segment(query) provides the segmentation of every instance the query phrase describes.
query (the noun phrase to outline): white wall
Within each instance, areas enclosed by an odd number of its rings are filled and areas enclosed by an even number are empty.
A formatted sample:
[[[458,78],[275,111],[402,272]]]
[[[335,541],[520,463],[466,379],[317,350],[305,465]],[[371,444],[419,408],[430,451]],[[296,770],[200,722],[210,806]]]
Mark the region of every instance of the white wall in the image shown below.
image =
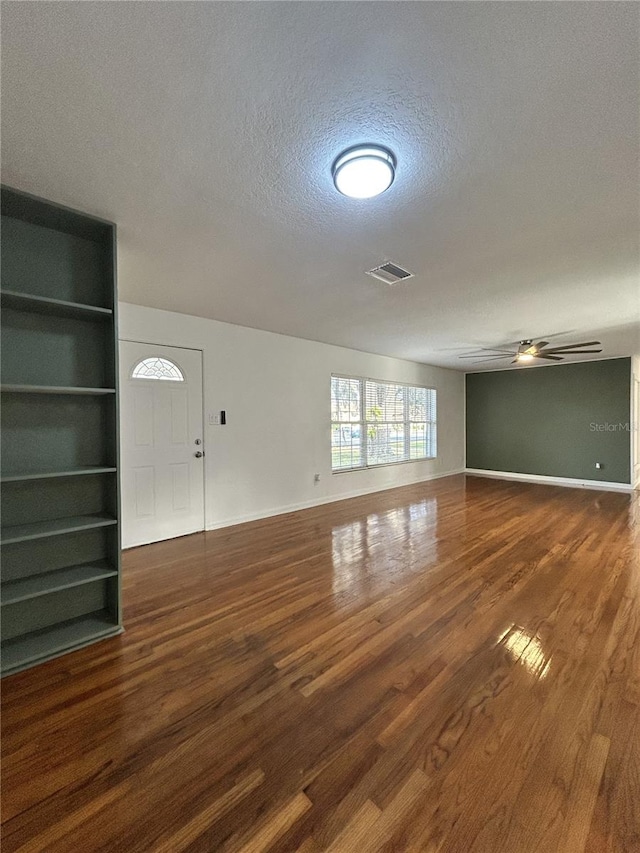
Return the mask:
[[[207,529],[218,527],[343,498],[425,480],[464,470],[464,375],[460,372],[413,363],[176,313],[123,303],[119,307],[119,331],[120,339],[203,349],[206,466],[205,511]],[[438,390],[438,454],[437,459],[332,475],[330,457],[330,376],[332,372],[427,385]],[[223,409],[227,412],[227,426],[208,426],[206,414]],[[314,484],[314,473],[321,473],[320,484]]]

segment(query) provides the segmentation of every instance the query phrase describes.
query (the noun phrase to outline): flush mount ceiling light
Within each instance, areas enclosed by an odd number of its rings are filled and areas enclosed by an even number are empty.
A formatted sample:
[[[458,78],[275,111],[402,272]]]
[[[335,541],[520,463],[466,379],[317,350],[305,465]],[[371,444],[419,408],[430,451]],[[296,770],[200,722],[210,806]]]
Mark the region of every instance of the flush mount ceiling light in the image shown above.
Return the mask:
[[[332,169],[334,183],[339,192],[349,197],[362,199],[377,196],[389,188],[393,182],[395,176],[396,160],[392,152],[385,147],[374,145],[359,145],[342,152],[335,160]]]

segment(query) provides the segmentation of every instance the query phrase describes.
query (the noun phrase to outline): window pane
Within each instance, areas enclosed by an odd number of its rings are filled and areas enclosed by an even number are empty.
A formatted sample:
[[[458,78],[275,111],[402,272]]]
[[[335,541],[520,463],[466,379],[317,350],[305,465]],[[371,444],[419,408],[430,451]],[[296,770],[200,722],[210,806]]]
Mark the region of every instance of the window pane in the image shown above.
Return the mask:
[[[405,446],[405,433],[404,424],[375,424],[369,423],[366,425],[367,431],[367,461],[369,465],[382,464],[407,460]]]
[[[428,389],[425,388],[407,387],[408,409],[408,419],[411,421],[424,422],[430,419],[427,413],[428,406],[427,403],[427,395],[433,393]]]
[[[427,442],[427,455],[430,457],[437,457],[437,426],[435,422],[428,425],[427,430],[428,439]]]
[[[338,470],[436,457],[436,389],[401,385],[393,382],[331,376],[332,443],[332,468]]]
[[[332,377],[331,382],[331,420],[335,422],[356,422],[361,420],[361,380],[337,377]]]
[[[410,459],[416,459],[428,457],[427,448],[428,426],[423,423],[412,423],[410,426]]]
[[[378,382],[367,380],[366,385],[366,403],[365,420],[376,422],[401,422],[405,420],[405,388],[400,385],[389,383]]]
[[[136,379],[148,379],[174,381],[184,382],[184,377],[179,367],[175,364],[167,359],[160,357],[149,357],[139,362],[132,371],[131,378]]]
[[[436,392],[436,389],[427,389],[427,421],[435,423],[437,419]],[[435,429],[434,431],[434,441],[435,439]]]
[[[332,442],[332,470],[338,470],[359,467],[363,464],[361,443],[362,439],[360,424],[340,423],[333,423],[331,432]]]

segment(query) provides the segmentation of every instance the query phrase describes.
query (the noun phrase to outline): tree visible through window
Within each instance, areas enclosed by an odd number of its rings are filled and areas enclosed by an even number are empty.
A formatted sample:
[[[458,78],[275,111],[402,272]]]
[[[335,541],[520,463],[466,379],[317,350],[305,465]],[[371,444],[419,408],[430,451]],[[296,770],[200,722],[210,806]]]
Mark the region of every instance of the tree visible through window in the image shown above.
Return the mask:
[[[331,391],[332,470],[337,471],[436,457],[436,389],[358,378],[331,376]]]
[[[183,382],[184,378],[183,374],[179,367],[169,360],[161,357],[149,357],[139,362],[133,370],[131,375],[133,379],[150,379]]]

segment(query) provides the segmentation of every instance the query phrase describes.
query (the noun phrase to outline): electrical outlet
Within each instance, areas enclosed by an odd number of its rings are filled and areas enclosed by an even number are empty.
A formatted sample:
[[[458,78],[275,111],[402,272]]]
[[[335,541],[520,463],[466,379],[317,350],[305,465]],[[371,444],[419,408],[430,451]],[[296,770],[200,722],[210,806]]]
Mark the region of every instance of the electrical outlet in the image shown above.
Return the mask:
[[[320,482],[320,475],[321,474],[318,473],[314,474],[314,483],[316,483],[316,484]]]
[[[598,462],[595,463],[595,468],[599,470],[603,468],[603,467],[602,463]]]

